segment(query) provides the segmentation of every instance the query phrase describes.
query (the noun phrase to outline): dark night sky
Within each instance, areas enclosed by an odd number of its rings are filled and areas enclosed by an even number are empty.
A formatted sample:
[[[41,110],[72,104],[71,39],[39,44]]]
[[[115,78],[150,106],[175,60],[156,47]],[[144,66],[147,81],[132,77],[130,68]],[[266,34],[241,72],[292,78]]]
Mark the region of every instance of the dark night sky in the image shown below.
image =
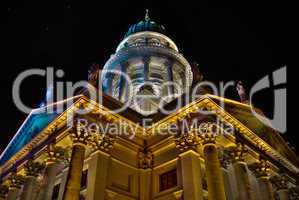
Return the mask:
[[[1,72],[2,110],[0,132],[1,136],[0,149],[3,149],[27,116],[17,110],[12,101],[11,89],[13,81],[19,73],[26,69],[33,68],[44,68],[51,66],[62,69],[66,72],[65,80],[74,81],[86,79],[89,66],[96,61],[102,66],[111,55],[127,30],[130,24],[136,23],[144,17],[145,8],[149,8],[151,17],[155,21],[163,24],[186,58],[190,61],[197,61],[201,71],[207,80],[218,81],[243,80],[248,87],[266,75],[285,65],[290,66],[290,60],[289,56],[291,39],[289,35],[291,24],[290,20],[291,16],[288,5],[276,4],[232,4],[224,3],[220,4],[190,3],[167,1],[147,2],[119,1],[110,1],[104,3],[99,1],[79,1],[75,4],[71,1],[25,1],[11,2],[6,8],[7,20],[3,27],[4,37],[2,37],[1,45],[5,53],[1,61]],[[41,78],[32,78],[24,83],[22,90],[22,97],[28,105],[36,106],[44,96],[46,84]],[[256,98],[256,105],[264,110],[270,117],[272,112],[271,103],[271,92],[266,91]],[[296,137],[288,133],[287,138],[296,146]],[[229,97],[237,99],[236,92],[232,89]]]

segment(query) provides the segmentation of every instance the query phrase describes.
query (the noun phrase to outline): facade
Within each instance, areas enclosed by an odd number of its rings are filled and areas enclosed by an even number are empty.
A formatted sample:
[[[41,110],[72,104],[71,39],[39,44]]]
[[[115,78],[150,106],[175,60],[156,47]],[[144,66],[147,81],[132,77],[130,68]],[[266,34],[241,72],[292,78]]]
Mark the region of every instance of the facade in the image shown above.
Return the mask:
[[[280,135],[279,133],[261,123],[251,112],[251,106],[245,103],[212,95],[204,88],[198,88],[198,98],[191,101],[183,100],[196,83],[201,82],[201,75],[196,66],[191,66],[179,51],[175,43],[167,36],[165,28],[153,21],[146,15],[144,20],[131,26],[115,53],[107,62],[100,76],[98,66],[93,66],[89,72],[89,82],[96,88],[99,82],[102,88],[97,88],[102,99],[99,104],[87,97],[87,91],[83,90],[78,95],[60,102],[38,108],[32,111],[0,157],[0,170],[1,178],[0,199],[15,200],[72,200],[195,200],[237,200],[279,200],[298,199],[299,162],[297,157]],[[103,125],[116,125],[118,131],[125,130],[125,134],[102,134],[94,129],[86,130],[86,123],[95,123]],[[112,111],[139,95],[141,95],[123,111],[117,113]],[[132,80],[132,84],[127,84],[124,77],[112,71],[121,71]],[[161,107],[175,110],[167,114],[161,111]],[[170,134],[169,127],[179,127],[174,134]],[[176,83],[162,88],[163,83],[168,81]],[[80,115],[76,111],[89,109],[91,111]],[[194,129],[194,120],[200,127]],[[150,119],[147,124],[142,123],[144,119]],[[62,112],[58,112],[58,107],[63,108]],[[49,113],[50,107],[54,112]],[[71,122],[75,126],[68,126]],[[233,133],[226,133],[232,129]],[[148,94],[146,98],[141,97]]]

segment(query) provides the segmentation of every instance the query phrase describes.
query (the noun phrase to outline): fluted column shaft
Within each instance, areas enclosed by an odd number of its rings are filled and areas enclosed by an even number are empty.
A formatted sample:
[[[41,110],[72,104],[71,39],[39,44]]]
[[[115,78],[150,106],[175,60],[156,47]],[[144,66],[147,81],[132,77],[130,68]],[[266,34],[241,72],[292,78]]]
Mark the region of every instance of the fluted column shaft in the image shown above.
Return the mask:
[[[251,190],[252,190],[249,178],[248,169],[248,167],[245,161],[245,156],[247,155],[247,151],[248,151],[244,144],[238,142],[236,146],[231,148],[230,151],[232,157],[233,163],[234,172],[237,185],[238,196],[237,199],[240,200],[253,200],[253,198]]]
[[[9,190],[7,196],[7,200],[16,200],[18,197],[20,192],[20,188],[14,187],[9,187]]]
[[[145,82],[149,80],[149,66],[151,57],[149,56],[143,58],[144,68],[144,80]]]
[[[5,185],[0,185],[0,200],[5,200],[6,198],[6,196],[8,192],[8,187]]]
[[[43,180],[43,184],[42,184],[40,192],[37,199],[40,200],[51,200],[54,187],[56,176],[58,172],[59,166],[59,164],[57,163],[51,162],[53,163],[47,163],[44,174]]]
[[[224,168],[220,169],[222,170],[223,177],[225,189],[226,198],[229,199],[233,199],[233,195],[232,188],[230,180],[228,171],[226,171],[228,170]]]
[[[224,185],[223,177],[218,156],[217,148],[215,144],[211,143],[206,143],[208,144],[204,144],[203,148],[205,163],[206,173],[207,177],[208,193],[208,199],[211,200],[224,200],[226,199]]]
[[[270,181],[270,166],[267,160],[260,158],[259,162],[257,162],[251,165],[250,167],[252,168],[256,175],[258,181],[261,198],[267,200],[274,200],[274,195],[273,191],[272,184]]]
[[[21,196],[21,200],[32,200],[36,198],[37,190],[37,178],[34,176],[27,176],[25,180],[24,187],[23,185],[23,190]]]
[[[271,182],[270,181],[269,177],[263,176],[262,177],[258,177],[258,181],[261,193],[262,199],[265,200],[274,200],[274,194]]]
[[[251,193],[251,188],[248,173],[247,165],[245,162],[241,161],[237,161],[233,163],[233,165],[234,171],[237,184],[238,192],[238,199],[243,200],[253,200]]]
[[[121,74],[119,74],[120,76],[119,81],[118,85],[119,84],[119,98],[120,102],[123,98],[122,98],[124,90],[126,89],[126,85],[130,83],[127,83],[127,81],[124,75],[126,74],[126,70],[127,70],[129,64],[126,62],[127,63],[123,63],[121,66]]]
[[[62,173],[61,181],[60,186],[58,197],[59,200],[63,199],[65,189],[66,185],[67,177],[68,173],[68,169],[67,168],[63,170]]]
[[[277,192],[278,195],[280,200],[289,200],[289,196],[288,189],[279,189]]]
[[[24,182],[24,177],[21,175],[16,174],[12,174],[9,178],[10,182],[10,184],[7,196],[7,200],[16,200],[19,196],[20,190]]]
[[[173,66],[173,61],[171,60],[172,61],[167,60],[165,63],[166,67],[167,67],[167,71],[168,81],[172,83],[173,83],[173,70],[172,72],[173,68],[172,70]],[[173,95],[175,91],[174,90],[174,85],[170,84],[172,85],[169,85],[169,94],[172,95]]]
[[[38,176],[44,168],[44,166],[38,162],[32,161],[34,160],[29,160],[24,166],[26,177],[24,180],[25,182],[24,181],[23,191],[21,195],[21,200],[35,200],[37,195],[37,178]]]
[[[84,160],[86,147],[82,144],[78,143],[73,144],[71,159],[69,167],[68,175],[66,184],[65,191],[63,199],[66,200],[79,200],[81,185],[82,169],[83,171]]]

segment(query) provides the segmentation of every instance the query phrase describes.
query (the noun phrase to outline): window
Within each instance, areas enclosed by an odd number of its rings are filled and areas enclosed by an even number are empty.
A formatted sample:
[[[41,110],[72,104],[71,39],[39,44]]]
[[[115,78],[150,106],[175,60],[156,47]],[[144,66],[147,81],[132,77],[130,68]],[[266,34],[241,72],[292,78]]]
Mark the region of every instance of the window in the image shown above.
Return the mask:
[[[175,169],[172,170],[167,172],[160,175],[159,180],[160,192],[174,187],[177,186],[177,170]]]
[[[53,189],[52,198],[52,200],[57,200],[59,196],[59,194],[60,184],[56,184]]]
[[[82,190],[86,189],[87,185],[87,181],[88,177],[87,178],[88,172],[88,170],[84,170],[82,173],[81,182],[81,190]]]

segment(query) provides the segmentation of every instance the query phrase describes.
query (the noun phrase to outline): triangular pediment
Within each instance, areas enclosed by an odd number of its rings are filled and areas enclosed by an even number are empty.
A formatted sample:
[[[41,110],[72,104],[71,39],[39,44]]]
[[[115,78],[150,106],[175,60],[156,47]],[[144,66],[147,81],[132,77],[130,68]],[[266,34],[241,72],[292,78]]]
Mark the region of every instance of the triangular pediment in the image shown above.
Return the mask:
[[[116,120],[123,120],[123,122],[137,127],[135,130],[149,134],[154,133],[151,131],[162,124],[170,125],[176,121],[188,117],[190,113],[195,112],[199,109],[207,109],[215,111],[216,116],[231,124],[252,143],[267,153],[274,159],[289,167],[294,172],[299,170],[293,164],[298,165],[296,160],[291,159],[290,155],[294,154],[289,148],[279,134],[261,124],[249,111],[251,106],[245,104],[211,95],[204,95],[193,102],[186,105],[172,113],[156,121],[154,121],[152,125],[146,128],[127,117],[130,116],[127,112],[117,114],[112,112],[110,109],[88,99],[87,97],[80,95],[77,99],[78,104],[84,103],[90,103],[95,105],[99,112],[110,112],[112,117]],[[51,123],[54,123],[62,114],[45,115],[45,109],[41,108],[33,111],[27,118],[5,150],[2,154],[0,159],[1,165],[9,160],[15,154],[26,146],[37,135]],[[220,106],[220,102],[224,102],[224,108]],[[266,132],[268,136],[261,135]]]
[[[27,117],[3,152],[0,157],[0,165],[3,165],[7,161],[15,154],[18,152],[25,146],[34,138],[54,120],[63,112],[73,104],[69,102],[74,102],[79,97],[74,97],[69,99],[46,106],[35,109],[33,109]]]

